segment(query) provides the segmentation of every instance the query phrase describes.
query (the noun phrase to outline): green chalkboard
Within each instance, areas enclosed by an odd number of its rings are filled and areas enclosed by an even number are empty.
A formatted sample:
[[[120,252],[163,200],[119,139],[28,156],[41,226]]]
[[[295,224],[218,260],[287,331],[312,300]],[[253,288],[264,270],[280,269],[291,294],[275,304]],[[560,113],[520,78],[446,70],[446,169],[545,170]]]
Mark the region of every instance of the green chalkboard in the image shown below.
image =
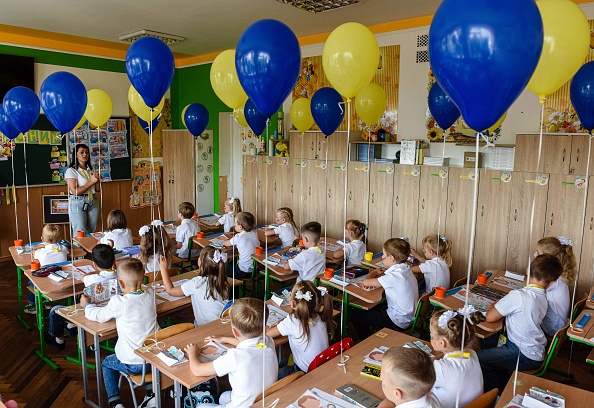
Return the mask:
[[[4,161],[0,161],[0,187],[13,184],[13,176],[12,163],[14,159],[14,184],[17,186],[25,186],[25,174],[27,174],[28,182],[30,186],[38,185],[61,184],[57,182],[52,182],[52,171],[49,164],[52,160],[51,153],[54,146],[50,145],[30,144],[16,144],[15,149],[11,157]],[[131,180],[131,139],[130,118],[113,117],[116,119],[124,119],[126,123],[126,140],[128,152],[128,157],[119,158],[110,160],[112,180]],[[32,129],[39,130],[43,130],[56,131],[55,127],[50,123],[46,116],[41,115],[35,124]],[[67,137],[63,137],[60,146],[57,146],[59,150],[67,150]],[[25,164],[25,146],[27,159]]]

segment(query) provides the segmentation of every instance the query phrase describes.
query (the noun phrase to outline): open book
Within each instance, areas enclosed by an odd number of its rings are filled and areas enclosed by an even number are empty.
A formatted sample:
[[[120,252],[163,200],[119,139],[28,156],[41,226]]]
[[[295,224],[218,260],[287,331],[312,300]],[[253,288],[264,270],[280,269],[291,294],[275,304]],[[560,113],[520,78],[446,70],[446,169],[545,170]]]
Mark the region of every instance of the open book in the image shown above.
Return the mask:
[[[106,302],[112,297],[122,292],[118,282],[118,278],[113,278],[101,282],[95,283],[89,286],[84,289],[84,294],[92,299],[92,303],[101,303]]]
[[[225,354],[229,348],[217,342],[210,341],[201,348],[201,353],[199,356],[199,360],[204,363],[212,362],[219,357]]]
[[[327,393],[316,388],[313,388],[304,392],[298,399],[288,406],[291,408],[305,408],[314,406],[321,408],[357,408],[357,405],[351,403],[345,400]]]
[[[185,356],[182,350],[178,349],[174,346],[171,346],[168,350],[163,350],[156,356],[164,362],[169,366],[174,366],[183,363],[188,362],[188,360]]]

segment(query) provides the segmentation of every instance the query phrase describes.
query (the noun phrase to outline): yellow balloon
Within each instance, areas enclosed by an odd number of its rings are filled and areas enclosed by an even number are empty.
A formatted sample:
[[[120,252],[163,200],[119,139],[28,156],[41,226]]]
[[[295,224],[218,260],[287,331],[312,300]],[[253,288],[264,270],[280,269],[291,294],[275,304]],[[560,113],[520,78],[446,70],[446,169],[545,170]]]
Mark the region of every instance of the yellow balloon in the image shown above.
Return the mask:
[[[76,126],[74,128],[75,130],[79,128],[84,125],[84,124],[87,120],[85,116],[83,114],[83,116]]]
[[[235,108],[233,114],[236,121],[243,127],[248,127],[248,124],[246,120],[243,107],[237,107],[239,108]]]
[[[188,105],[190,104],[186,105],[182,111],[181,115],[181,119],[184,126],[185,127],[187,128],[187,126],[185,122],[185,113],[187,109],[190,105]]]
[[[128,96],[128,100],[131,108],[140,118],[149,123],[157,117],[163,108],[164,104],[164,99],[163,97],[158,106],[153,109],[151,115],[151,108],[148,107],[141,96],[135,88],[131,85],[129,89]]]
[[[331,84],[340,94],[348,99],[353,97],[372,80],[378,68],[379,62],[379,48],[376,38],[368,28],[361,24],[353,22],[349,22],[338,27],[330,34],[323,48],[322,61],[324,73]]]
[[[544,97],[553,93],[566,83],[578,70],[584,62],[589,50],[590,38],[590,32],[588,20],[579,6],[569,0],[540,0],[536,2],[542,18],[544,31],[543,49],[537,66],[527,86],[529,90],[540,97],[543,104]]]
[[[383,88],[379,85],[375,83],[369,83],[355,96],[355,108],[358,115],[366,124],[370,125],[376,123],[382,117],[387,105],[387,97]]]
[[[113,108],[112,101],[109,95],[104,91],[100,89],[92,89],[87,92],[87,107],[84,115],[89,121],[93,125],[97,127],[103,126],[111,117]]]
[[[292,104],[290,110],[290,118],[292,123],[296,128],[302,132],[306,132],[308,130],[313,126],[315,122],[311,112],[311,100],[307,98],[302,97],[295,100]]]
[[[210,75],[211,85],[215,93],[226,105],[232,109],[243,107],[248,98],[239,81],[235,64],[235,50],[231,49],[223,52],[216,57],[211,66]]]

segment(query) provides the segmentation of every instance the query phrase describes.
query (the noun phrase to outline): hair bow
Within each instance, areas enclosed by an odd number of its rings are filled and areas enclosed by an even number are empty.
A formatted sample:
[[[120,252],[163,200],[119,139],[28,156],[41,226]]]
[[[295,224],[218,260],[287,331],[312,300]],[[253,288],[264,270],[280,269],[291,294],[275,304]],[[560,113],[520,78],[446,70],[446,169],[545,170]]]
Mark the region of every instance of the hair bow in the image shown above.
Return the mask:
[[[218,264],[219,262],[223,261],[224,263],[226,262],[228,258],[228,254],[226,252],[222,252],[219,250],[215,250],[214,254],[213,255],[213,261]]]
[[[139,236],[141,237],[147,234],[150,230],[150,226],[148,225],[143,225],[139,230]]]
[[[441,235],[439,235],[439,239],[443,242],[445,243],[447,240],[445,236]]]
[[[237,197],[231,197],[229,200],[229,204],[233,205],[235,201],[236,199],[237,201]]]
[[[324,295],[328,294],[328,289],[325,287],[317,287],[317,289],[321,294],[321,296],[326,296]]]
[[[300,289],[295,292],[295,298],[298,300],[304,299],[309,302],[310,301],[312,300],[312,294],[310,291],[306,291],[304,294]]]
[[[452,310],[448,310],[443,313],[443,314],[439,316],[438,321],[438,326],[443,329],[445,329],[450,319],[454,318],[457,314],[457,312]]]
[[[470,315],[476,312],[476,308],[472,305],[467,305],[463,307],[458,309],[458,315],[462,316],[467,319],[470,324],[474,324],[470,317]]]
[[[153,220],[151,223],[152,226],[158,227],[163,226],[163,222],[160,220]]]
[[[407,242],[408,244],[409,242],[409,237],[403,236],[399,238]]]
[[[569,237],[563,236],[558,236],[557,238],[562,245],[572,246],[572,241]]]

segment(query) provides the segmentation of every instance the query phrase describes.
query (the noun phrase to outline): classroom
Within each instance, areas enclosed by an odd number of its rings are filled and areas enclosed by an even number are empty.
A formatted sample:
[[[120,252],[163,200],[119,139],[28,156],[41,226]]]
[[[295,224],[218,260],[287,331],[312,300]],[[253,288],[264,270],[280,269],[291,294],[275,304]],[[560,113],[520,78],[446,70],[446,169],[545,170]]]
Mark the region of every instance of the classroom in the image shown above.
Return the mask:
[[[588,182],[594,179],[594,1],[579,0],[329,0],[201,0],[100,2],[4,0],[0,21],[0,219],[5,220],[0,235],[0,286],[5,294],[0,311],[0,407],[197,407],[201,405],[320,407],[542,407],[587,406],[594,395],[594,194]]]

